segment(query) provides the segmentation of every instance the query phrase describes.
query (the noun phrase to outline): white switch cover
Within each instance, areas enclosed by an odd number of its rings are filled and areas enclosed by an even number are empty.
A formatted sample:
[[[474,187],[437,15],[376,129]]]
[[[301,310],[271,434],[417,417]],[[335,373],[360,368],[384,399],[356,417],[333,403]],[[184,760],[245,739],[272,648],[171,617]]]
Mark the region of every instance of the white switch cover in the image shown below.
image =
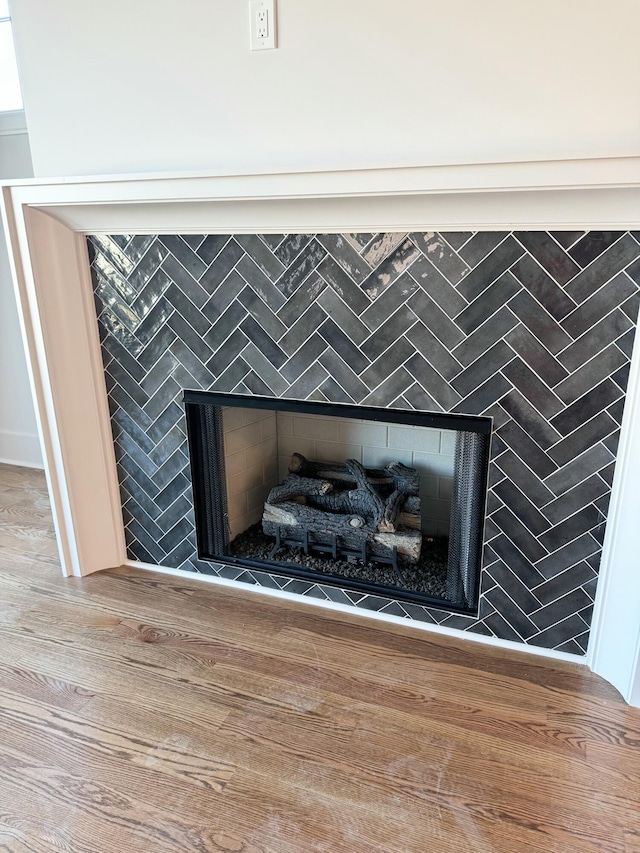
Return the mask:
[[[275,7],[275,0],[250,0],[250,47],[252,51],[257,50],[276,49],[276,30]]]

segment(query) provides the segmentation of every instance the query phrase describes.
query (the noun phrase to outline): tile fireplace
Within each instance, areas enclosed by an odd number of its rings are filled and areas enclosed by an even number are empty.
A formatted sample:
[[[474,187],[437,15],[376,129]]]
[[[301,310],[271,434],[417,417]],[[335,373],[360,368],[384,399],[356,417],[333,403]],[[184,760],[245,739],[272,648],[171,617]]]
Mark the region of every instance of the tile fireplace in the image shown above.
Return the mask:
[[[122,497],[128,555],[132,559],[292,590],[369,609],[577,654],[586,650],[636,322],[640,276],[640,244],[637,233],[603,231],[507,232],[492,231],[277,234],[93,235],[88,241]],[[277,574],[198,560],[182,393],[186,389],[380,408],[393,412],[447,413],[490,418],[493,430],[479,608],[472,616],[379,594],[283,579]],[[422,450],[439,500],[452,476],[439,438],[437,459],[427,440]],[[433,533],[448,536],[448,518],[436,519]]]
[[[393,410],[478,415],[492,419],[493,437],[478,618],[423,605],[404,616],[371,608],[306,596],[308,603],[502,647],[582,661],[613,683],[631,704],[640,704],[639,618],[636,528],[640,481],[640,355],[631,346],[636,317],[637,259],[628,260],[640,228],[640,160],[634,157],[312,173],[181,175],[19,181],[3,188],[3,213],[63,572],[80,577],[124,563],[180,576],[185,573],[168,556],[185,538],[195,545],[181,389],[322,403],[341,391],[356,403]],[[228,291],[213,286],[198,306],[202,256],[191,269],[158,236],[173,237],[197,257],[207,238],[224,237],[242,263],[242,240],[253,239],[275,255],[266,237],[311,234],[326,286],[307,306],[322,322],[305,335],[305,309],[285,321],[283,303],[270,309],[274,319],[264,338],[255,334],[262,321],[250,312],[268,300],[240,289],[225,306],[213,298]],[[459,307],[444,301],[448,290],[429,292],[408,267],[379,280],[354,280],[354,287],[375,307],[342,312],[347,300],[329,279],[330,254],[341,272],[348,272],[320,240],[323,235],[386,235],[441,237],[445,254],[419,250],[414,259],[442,275]],[[104,290],[104,306],[115,309],[112,329],[100,308],[100,339],[85,235],[114,236],[117,248],[156,245],[158,282],[175,254],[184,288],[198,287],[172,303],[181,288],[172,276],[160,300],[134,305],[130,292]],[[146,520],[131,502],[137,477],[148,518],[174,522],[158,536],[168,548],[150,563],[130,557]],[[280,588],[201,574],[202,580],[302,601]],[[480,280],[504,247],[521,253],[484,286]],[[441,265],[450,250],[468,268],[456,283]],[[346,355],[326,338],[353,335],[353,326],[361,331]],[[143,412],[128,439],[115,418],[138,413]],[[396,281],[418,288],[394,302]],[[384,314],[399,325],[374,318],[378,300]],[[502,300],[495,285],[502,275],[506,287]],[[163,332],[151,328],[164,310]],[[298,394],[313,377],[319,380],[313,389]],[[236,315],[222,342],[216,337]],[[270,278],[259,268],[254,283]],[[279,294],[294,305],[297,293]],[[137,323],[148,340],[136,339]],[[502,236],[491,248],[492,232]]]

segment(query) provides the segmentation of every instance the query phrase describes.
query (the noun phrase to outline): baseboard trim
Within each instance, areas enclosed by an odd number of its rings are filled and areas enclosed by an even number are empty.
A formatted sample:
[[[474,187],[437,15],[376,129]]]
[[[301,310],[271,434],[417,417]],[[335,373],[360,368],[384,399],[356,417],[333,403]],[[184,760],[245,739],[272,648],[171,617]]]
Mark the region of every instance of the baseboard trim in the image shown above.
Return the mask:
[[[124,564],[130,567],[185,579],[200,581],[230,588],[247,593],[253,593],[354,616],[432,633],[482,644],[509,651],[530,654],[540,657],[587,666],[586,657],[481,635],[395,616],[357,608],[342,604],[303,596],[293,593],[242,583],[236,581],[179,569],[167,568],[132,560],[126,560]]]
[[[44,467],[38,435],[0,429],[0,463],[32,468],[43,469]]]

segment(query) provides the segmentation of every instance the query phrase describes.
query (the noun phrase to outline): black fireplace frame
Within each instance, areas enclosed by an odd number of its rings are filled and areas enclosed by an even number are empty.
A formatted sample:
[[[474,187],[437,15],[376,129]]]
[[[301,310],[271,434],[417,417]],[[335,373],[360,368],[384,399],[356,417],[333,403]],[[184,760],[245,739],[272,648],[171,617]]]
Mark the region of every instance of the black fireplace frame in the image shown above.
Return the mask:
[[[185,409],[195,520],[198,559],[207,562],[237,566],[278,575],[417,604],[431,606],[466,615],[478,615],[487,494],[488,463],[493,424],[492,418],[460,414],[436,413],[418,410],[395,409],[351,404],[308,401],[251,395],[190,390],[184,390],[182,399]],[[294,563],[256,560],[219,553],[211,547],[214,540],[221,542],[226,524],[226,495],[215,494],[214,477],[224,478],[224,460],[221,415],[223,407],[247,408],[348,418],[473,433],[487,437],[487,458],[482,486],[484,505],[474,570],[478,580],[472,602],[460,605],[447,599],[393,586],[363,581],[335,573],[313,571]],[[211,410],[212,417],[203,420],[203,407]],[[218,452],[212,453],[213,444]]]

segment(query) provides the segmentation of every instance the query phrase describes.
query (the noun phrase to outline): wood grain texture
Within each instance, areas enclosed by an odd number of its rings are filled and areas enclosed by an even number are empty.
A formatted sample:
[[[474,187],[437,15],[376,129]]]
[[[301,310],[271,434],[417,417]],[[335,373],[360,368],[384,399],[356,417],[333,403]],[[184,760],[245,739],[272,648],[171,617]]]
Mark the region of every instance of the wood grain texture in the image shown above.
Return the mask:
[[[558,663],[366,621],[363,617],[330,613],[205,584],[122,568],[81,579],[61,577],[42,473],[0,465],[0,853],[105,853],[117,850],[162,853],[298,853],[302,851],[482,853],[639,853],[640,843],[640,710],[627,708],[614,689],[579,665]]]

